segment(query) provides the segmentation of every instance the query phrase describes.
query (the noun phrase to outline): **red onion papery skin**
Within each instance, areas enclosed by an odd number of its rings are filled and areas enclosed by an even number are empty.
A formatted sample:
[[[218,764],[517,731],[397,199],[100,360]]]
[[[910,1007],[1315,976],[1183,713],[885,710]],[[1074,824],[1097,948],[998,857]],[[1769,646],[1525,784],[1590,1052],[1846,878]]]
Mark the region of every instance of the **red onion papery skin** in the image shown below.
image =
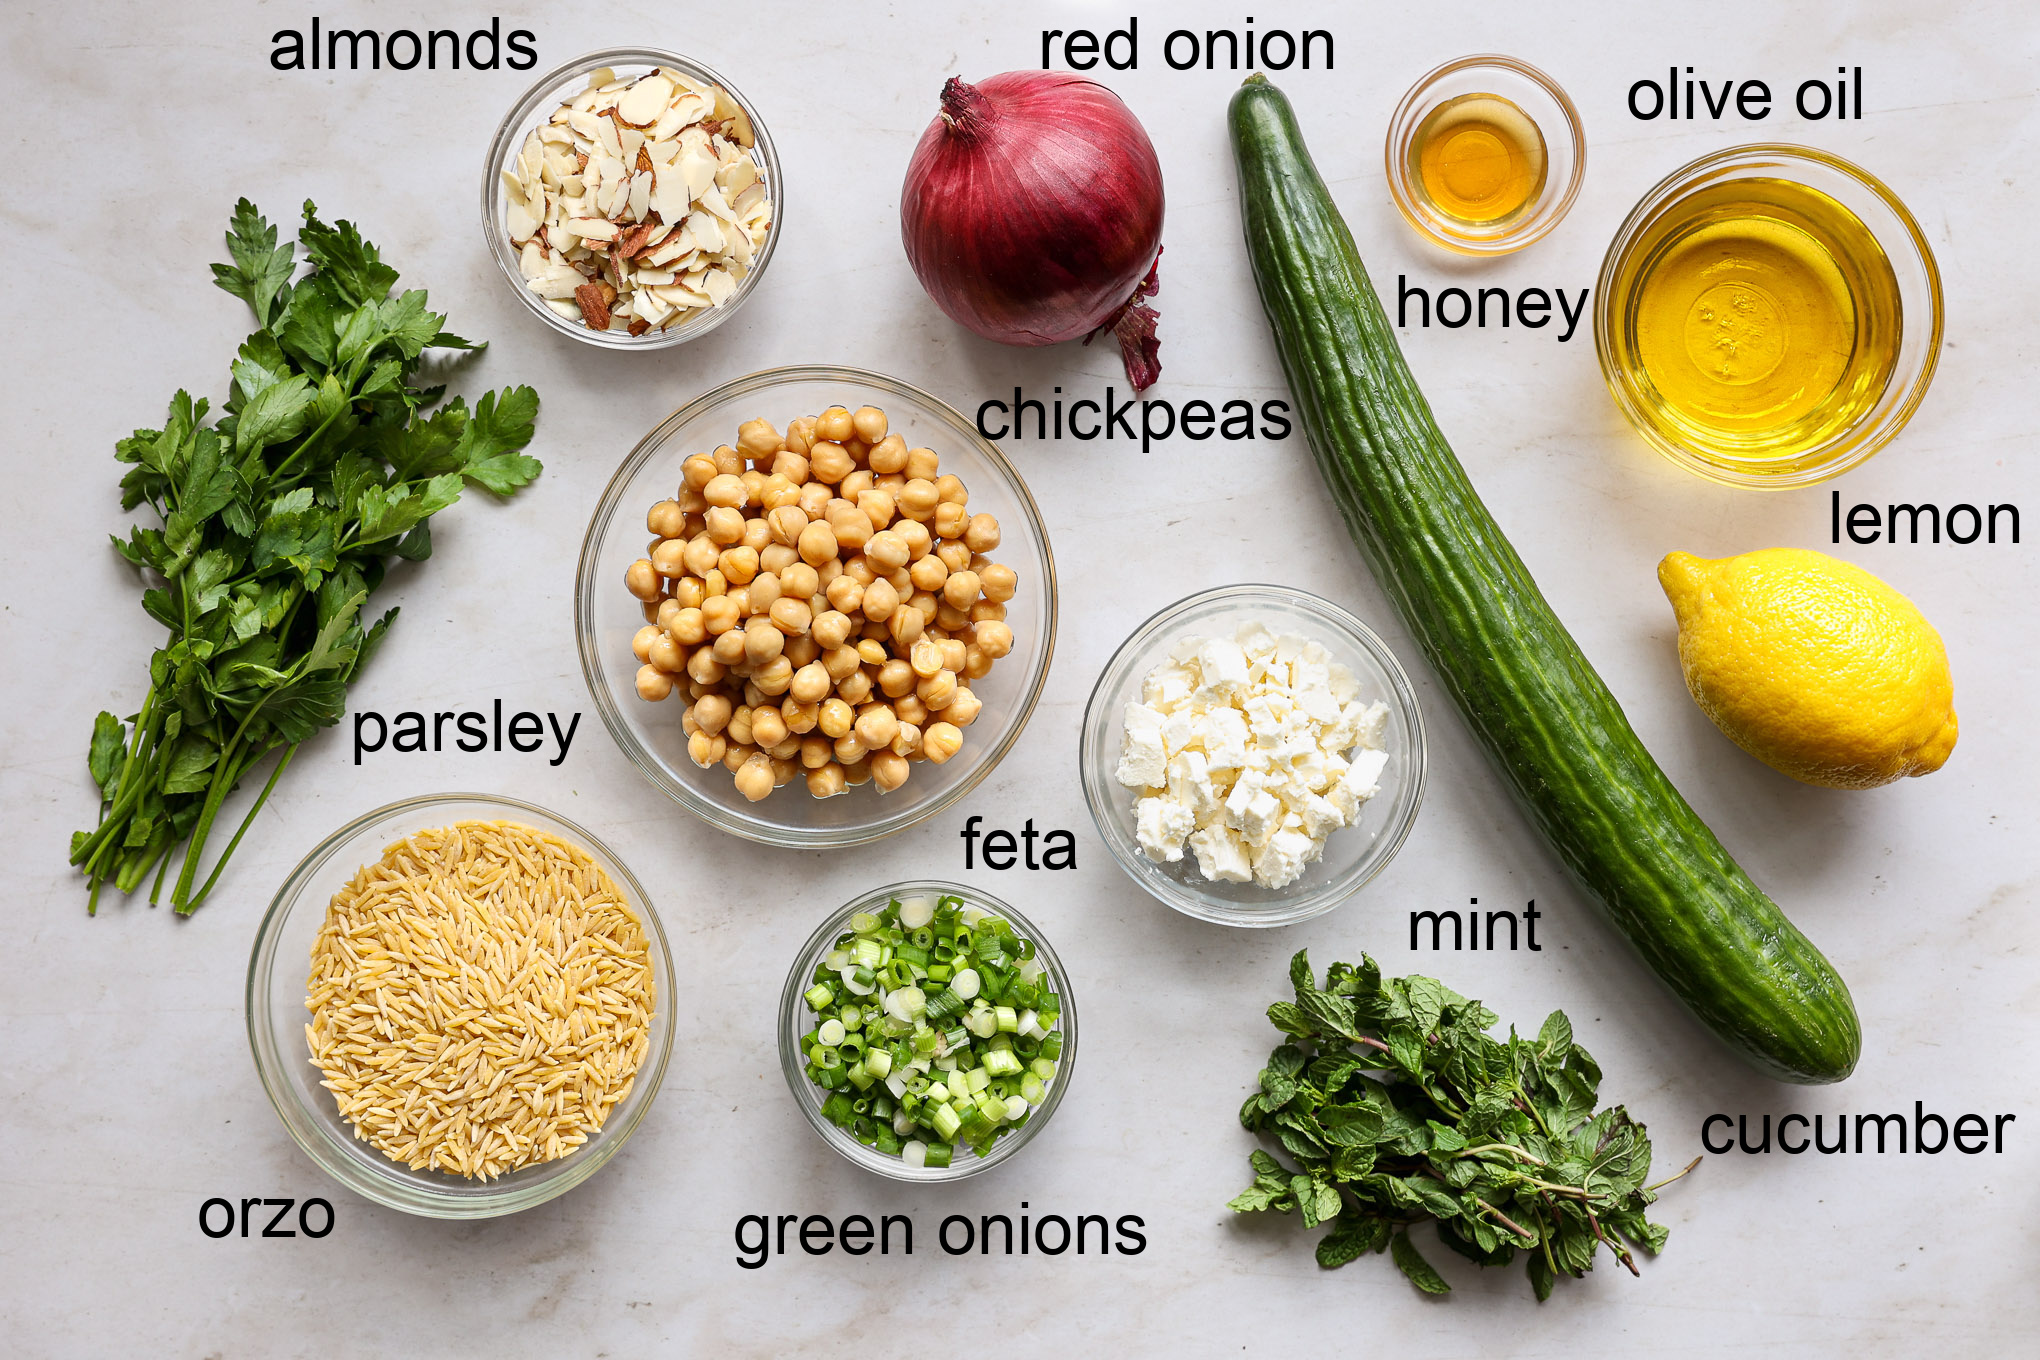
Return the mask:
[[[941,114],[926,129],[909,164],[901,201],[902,238],[911,267],[936,304],[953,320],[987,339],[1012,345],[1048,346],[1111,327],[1120,341],[1136,391],[1150,385],[1159,374],[1153,312],[1142,300],[1154,291],[1164,212],[1163,178],[1151,142],[1127,106],[1107,87],[1068,72],[1022,71],[995,75],[973,86],[953,76],[944,85]]]

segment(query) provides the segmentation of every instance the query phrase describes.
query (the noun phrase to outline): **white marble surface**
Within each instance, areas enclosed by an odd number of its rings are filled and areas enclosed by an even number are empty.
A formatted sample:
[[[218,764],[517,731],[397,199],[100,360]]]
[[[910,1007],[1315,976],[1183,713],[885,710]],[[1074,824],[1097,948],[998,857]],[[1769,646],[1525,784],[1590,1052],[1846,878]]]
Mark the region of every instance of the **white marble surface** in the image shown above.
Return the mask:
[[[776,852],[721,837],[654,795],[596,724],[571,645],[572,564],[597,490],[642,431],[704,387],[777,363],[843,360],[897,373],[965,406],[1022,384],[1089,393],[1123,378],[1101,350],[1006,351],[960,333],[920,293],[897,247],[896,186],[943,77],[1037,65],[1041,27],[1124,22],[1127,5],[766,5],[750,30],[704,32],[685,5],[505,6],[550,64],[593,46],[639,40],[682,48],[729,72],[767,111],[790,180],[786,238],[759,297],[714,337],[669,353],[615,357],[552,337],[520,313],[479,242],[473,198],[482,147],[525,79],[513,72],[272,74],[268,34],[308,20],[405,27],[419,6],[12,2],[4,19],[11,178],[0,212],[20,320],[5,339],[7,497],[0,543],[0,822],[10,973],[0,992],[0,1322],[10,1354],[49,1356],[780,1354],[881,1348],[1212,1354],[1410,1346],[1431,1354],[2015,1355],[2039,1341],[2040,927],[2035,925],[2032,545],[1840,548],[1911,595],[1945,633],[1965,736],[1943,773],[1866,795],[1798,787],[1729,747],[1684,696],[1654,565],[1664,551],[1827,545],[1828,488],[1771,496],[1715,488],[1661,463],[1618,420],[1583,333],[1406,333],[1409,358],[1487,501],[1681,789],[1849,978],[1865,1022],[1863,1062],[1844,1086],[1793,1090],[1756,1078],[1706,1038],[1584,907],[1493,779],[1337,524],[1302,443],[1015,446],[1054,533],[1064,626],[1046,697],[1017,750],[965,807],[890,842],[829,856]],[[1913,205],[1945,272],[1948,330],[1938,381],[1904,437],[1839,485],[1848,500],[2017,501],[2040,534],[2031,452],[2038,22],[2016,4],[1723,3],[1665,18],[1639,5],[1142,6],[1143,70],[1109,77],[1153,132],[1168,181],[1161,396],[1269,399],[1284,389],[1242,259],[1222,112],[1237,74],[1167,71],[1155,56],[1168,26],[1331,26],[1337,70],[1282,78],[1375,276],[1584,287],[1627,206],[1675,165],[1738,140],[1804,140],[1861,161]],[[302,198],[355,220],[464,332],[494,342],[465,384],[536,384],[545,477],[509,506],[466,501],[436,525],[437,556],[384,592],[405,617],[351,698],[358,708],[505,706],[586,713],[571,758],[388,754],[356,768],[337,733],[307,746],[211,903],[191,922],[117,902],[90,920],[64,842],[94,815],[82,754],[95,710],[134,708],[157,632],[104,536],[122,528],[111,445],[183,384],[218,398],[246,312],[208,283],[225,216],[241,192],[287,221]],[[255,924],[276,883],[326,831],[386,800],[456,787],[523,793],[599,830],[652,886],[689,971],[683,1048],[634,1142],[590,1184],[531,1213],[470,1226],[411,1219],[337,1192],[291,1145],[255,1081],[242,1023],[242,975]],[[1370,949],[1392,970],[1431,970],[1525,1024],[1564,1006],[1671,1168],[1691,1158],[1708,1112],[2016,1112],[2004,1156],[1713,1157],[1662,1201],[1671,1246],[1634,1281],[1608,1264],[1538,1308],[1518,1270],[1482,1273],[1439,1251],[1454,1296],[1421,1298],[1382,1260],[1322,1274],[1299,1231],[1228,1214],[1251,1145],[1232,1118],[1272,1039],[1260,1013],[1300,945],[1324,961]],[[1089,828],[1073,766],[1077,720],[1096,670],[1139,618],[1187,590],[1243,579],[1283,579],[1351,604],[1410,661],[1433,731],[1431,796],[1401,858],[1359,898],[1310,926],[1256,935],[1181,920],[1131,888]],[[1074,971],[1086,1030],[1074,1087],[1054,1124],[1011,1166],[947,1190],[900,1191],[839,1161],[795,1115],[773,1052],[772,1003],[790,953],[825,909],[888,877],[962,874],[958,831],[968,811],[1078,831],[1077,873],[971,875],[1041,919]],[[1579,102],[1592,144],[1585,192],[1554,236],[1506,262],[1464,267],[1422,251],[1389,205],[1378,151],[1389,110],[1423,69],[1480,48],[1517,54],[1549,69]],[[1782,85],[1860,63],[1870,114],[1850,123],[1638,124],[1621,107],[1628,82],[1675,64]],[[945,1258],[931,1240],[942,1215],[1020,1211],[1142,1215],[1150,1247],[1137,1257]],[[910,1211],[922,1229],[915,1257],[733,1262],[739,1214]],[[1543,910],[1545,953],[1441,958],[1406,951],[1405,910],[1473,897]],[[334,1196],[340,1224],[324,1241],[205,1240],[194,1221],[206,1196]]]

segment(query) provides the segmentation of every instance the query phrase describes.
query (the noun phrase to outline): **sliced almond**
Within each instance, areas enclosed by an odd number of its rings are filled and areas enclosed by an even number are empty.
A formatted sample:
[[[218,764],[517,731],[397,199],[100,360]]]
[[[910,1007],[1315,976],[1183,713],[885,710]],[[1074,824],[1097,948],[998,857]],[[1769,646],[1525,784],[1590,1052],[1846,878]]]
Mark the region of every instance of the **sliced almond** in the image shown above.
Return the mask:
[[[620,119],[635,127],[642,128],[654,125],[667,108],[675,91],[673,83],[661,74],[653,74],[640,79],[624,93],[617,107]]]
[[[570,218],[566,225],[573,234],[581,238],[604,241],[614,240],[618,235],[618,229],[614,223],[601,218]]]
[[[721,268],[709,270],[704,278],[704,288],[709,297],[712,306],[721,306],[735,290],[735,282],[730,275]]]

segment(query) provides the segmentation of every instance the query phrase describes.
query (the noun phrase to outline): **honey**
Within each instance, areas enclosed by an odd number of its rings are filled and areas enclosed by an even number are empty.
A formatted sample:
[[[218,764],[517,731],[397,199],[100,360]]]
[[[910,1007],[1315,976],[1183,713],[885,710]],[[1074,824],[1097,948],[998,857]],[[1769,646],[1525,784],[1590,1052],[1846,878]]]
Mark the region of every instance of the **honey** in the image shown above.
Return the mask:
[[[1468,94],[1443,102],[1423,120],[1410,142],[1411,179],[1429,207],[1444,218],[1471,228],[1488,229],[1504,225],[1534,207],[1542,194],[1548,170],[1544,138],[1536,123],[1513,102],[1493,94]]]
[[[1852,430],[1883,396],[1899,356],[1902,322],[1899,285],[1890,262],[1869,229],[1845,205],[1809,186],[1785,179],[1751,178],[1704,187],[1669,205],[1638,238],[1611,283],[1612,359],[1641,405],[1641,416],[1669,441],[1711,460],[1764,476],[1793,474],[1811,451]]]

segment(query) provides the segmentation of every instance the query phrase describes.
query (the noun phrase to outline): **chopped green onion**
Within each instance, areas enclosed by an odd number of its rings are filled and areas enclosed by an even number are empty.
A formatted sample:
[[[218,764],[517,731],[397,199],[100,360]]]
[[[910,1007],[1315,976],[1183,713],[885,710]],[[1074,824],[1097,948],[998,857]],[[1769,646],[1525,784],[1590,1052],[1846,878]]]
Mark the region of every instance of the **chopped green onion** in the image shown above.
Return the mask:
[[[803,998],[810,1009],[819,1012],[828,1007],[834,1000],[834,991],[827,984],[818,983],[806,991]]]

